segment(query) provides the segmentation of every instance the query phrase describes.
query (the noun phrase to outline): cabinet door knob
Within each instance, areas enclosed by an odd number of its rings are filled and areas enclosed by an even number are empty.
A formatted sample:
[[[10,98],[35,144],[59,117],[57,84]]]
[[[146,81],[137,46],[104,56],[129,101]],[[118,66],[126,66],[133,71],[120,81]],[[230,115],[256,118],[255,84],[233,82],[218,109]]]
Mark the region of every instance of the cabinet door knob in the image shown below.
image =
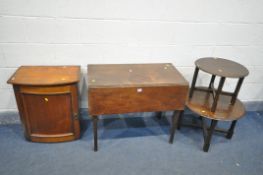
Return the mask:
[[[78,120],[78,113],[74,113],[73,116],[74,119],[77,120]]]
[[[46,103],[47,102],[49,101],[48,98],[45,97],[44,99]]]

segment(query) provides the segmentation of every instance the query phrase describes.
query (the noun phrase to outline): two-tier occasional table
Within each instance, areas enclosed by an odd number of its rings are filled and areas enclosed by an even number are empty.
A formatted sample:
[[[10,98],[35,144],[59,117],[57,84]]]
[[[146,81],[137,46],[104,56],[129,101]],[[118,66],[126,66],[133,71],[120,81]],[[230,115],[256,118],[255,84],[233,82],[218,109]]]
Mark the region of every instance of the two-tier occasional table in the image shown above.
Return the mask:
[[[209,150],[210,142],[214,131],[222,132],[226,134],[226,138],[231,139],[237,120],[244,116],[245,112],[245,108],[243,104],[237,97],[244,79],[249,73],[246,67],[234,61],[221,58],[206,57],[196,60],[195,64],[196,66],[189,95],[189,99],[187,100],[186,105],[190,110],[200,116],[200,120],[201,119],[204,137],[204,142],[203,149],[206,153]],[[201,70],[211,75],[210,83],[205,87],[196,87],[196,81],[198,76],[199,70]],[[237,79],[237,83],[235,88],[232,92],[226,91],[225,92],[223,88],[226,78]],[[218,121],[231,121],[230,129],[226,130],[220,129],[216,127]],[[206,126],[204,118],[211,120],[210,127]],[[216,76],[219,80],[217,88],[216,86]]]
[[[11,77],[8,81],[9,84],[13,84],[14,91],[21,120],[23,126],[26,139],[35,142],[58,142],[74,140],[80,138],[80,131],[78,115],[79,115],[78,100],[78,83],[80,79],[80,66],[21,66]]]
[[[160,113],[160,111],[172,111],[179,110],[176,116],[174,112],[172,126],[173,129],[176,125],[178,117],[184,109],[189,87],[188,83],[175,67],[169,63],[162,64],[126,64],[92,65],[88,65],[88,105],[89,113],[92,117],[93,121],[94,143],[94,149],[96,152],[98,147],[97,140],[97,121],[99,115],[128,113],[135,112],[151,112],[155,111]],[[175,133],[171,131],[170,140],[171,141],[174,134]],[[174,132],[174,129],[170,130]]]

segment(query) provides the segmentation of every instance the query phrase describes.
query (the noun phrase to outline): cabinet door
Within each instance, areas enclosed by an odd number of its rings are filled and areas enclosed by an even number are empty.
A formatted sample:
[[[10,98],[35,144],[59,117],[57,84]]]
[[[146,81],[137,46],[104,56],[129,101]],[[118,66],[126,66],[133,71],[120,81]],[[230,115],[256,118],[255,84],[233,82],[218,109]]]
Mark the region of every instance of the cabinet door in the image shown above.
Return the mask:
[[[30,136],[29,136],[32,141],[47,142],[56,142],[70,140],[74,140],[74,116],[72,100],[72,94],[69,87],[69,91],[59,92],[59,89],[55,89],[58,91],[51,91],[54,89],[43,89],[43,92],[40,87],[40,89],[35,89],[29,88],[31,89],[23,89],[23,92],[21,93],[23,106],[27,125],[28,132]]]

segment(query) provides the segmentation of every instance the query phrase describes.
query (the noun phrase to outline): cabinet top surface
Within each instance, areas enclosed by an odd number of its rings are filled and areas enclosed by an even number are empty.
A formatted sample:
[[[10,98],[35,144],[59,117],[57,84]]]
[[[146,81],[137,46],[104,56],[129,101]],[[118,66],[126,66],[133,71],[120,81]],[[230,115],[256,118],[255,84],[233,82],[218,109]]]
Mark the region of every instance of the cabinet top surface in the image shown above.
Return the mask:
[[[80,67],[78,66],[20,66],[16,71],[10,78],[10,79],[6,82],[10,84],[21,85],[59,85],[73,83],[78,82],[80,78]]]
[[[176,86],[174,85],[183,86],[188,86],[188,83],[178,70],[170,63],[163,63],[159,64],[157,63],[155,64],[106,64],[88,65],[88,87],[90,88],[125,87],[144,87],[149,86],[147,87],[158,86]]]
[[[207,58],[201,58],[197,60],[196,59],[195,65],[200,69],[208,73],[224,77],[237,78],[248,76],[249,72],[246,67],[236,62],[230,60],[219,58],[205,57]]]

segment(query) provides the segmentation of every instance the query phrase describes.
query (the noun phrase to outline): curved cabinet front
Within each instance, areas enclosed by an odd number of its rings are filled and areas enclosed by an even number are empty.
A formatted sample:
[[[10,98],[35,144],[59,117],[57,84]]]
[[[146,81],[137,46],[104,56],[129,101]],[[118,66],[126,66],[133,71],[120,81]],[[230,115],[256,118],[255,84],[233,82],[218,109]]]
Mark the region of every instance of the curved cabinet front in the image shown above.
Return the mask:
[[[80,134],[79,122],[78,117],[78,101],[77,84],[70,84],[72,85],[48,86],[14,86],[14,89],[20,114],[21,120],[24,126],[25,131],[25,135],[28,140],[35,142],[60,142],[74,140],[79,138]]]

